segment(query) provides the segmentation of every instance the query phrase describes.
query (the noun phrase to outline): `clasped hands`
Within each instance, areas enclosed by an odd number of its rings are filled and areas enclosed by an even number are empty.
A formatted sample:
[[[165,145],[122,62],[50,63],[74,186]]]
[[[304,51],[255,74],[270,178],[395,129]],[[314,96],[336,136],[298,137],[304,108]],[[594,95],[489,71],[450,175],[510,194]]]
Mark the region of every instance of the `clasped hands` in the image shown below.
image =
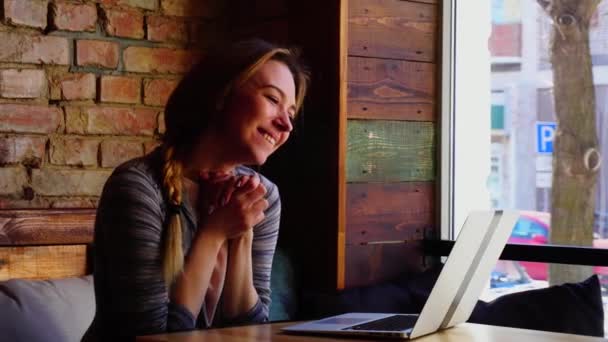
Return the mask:
[[[228,240],[252,234],[252,228],[264,219],[264,211],[268,206],[268,202],[265,198],[266,190],[265,186],[261,183],[258,175],[249,175],[237,176],[230,173],[208,172],[200,172],[199,176],[198,209],[199,220],[203,219],[203,229],[208,233],[212,233],[222,240]]]

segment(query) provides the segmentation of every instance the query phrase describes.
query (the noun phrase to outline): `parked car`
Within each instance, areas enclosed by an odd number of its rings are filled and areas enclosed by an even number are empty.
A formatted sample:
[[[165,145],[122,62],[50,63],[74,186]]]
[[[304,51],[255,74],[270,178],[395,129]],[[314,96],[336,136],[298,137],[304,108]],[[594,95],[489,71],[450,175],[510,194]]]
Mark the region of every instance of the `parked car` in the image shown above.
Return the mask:
[[[480,297],[481,300],[488,302],[507,294],[524,291],[548,287],[548,281],[532,279],[525,271],[518,261],[504,260],[499,260],[490,277],[489,286],[486,287]]]
[[[533,211],[520,211],[520,217],[515,226],[508,241],[510,243],[534,245],[543,245],[549,243],[550,221],[550,213]],[[537,280],[547,280],[548,270],[548,264],[546,263],[519,261],[520,264],[531,278]],[[608,267],[594,267],[594,272],[608,281]],[[593,247],[598,248],[608,248],[608,239],[602,239],[596,238],[593,242]]]

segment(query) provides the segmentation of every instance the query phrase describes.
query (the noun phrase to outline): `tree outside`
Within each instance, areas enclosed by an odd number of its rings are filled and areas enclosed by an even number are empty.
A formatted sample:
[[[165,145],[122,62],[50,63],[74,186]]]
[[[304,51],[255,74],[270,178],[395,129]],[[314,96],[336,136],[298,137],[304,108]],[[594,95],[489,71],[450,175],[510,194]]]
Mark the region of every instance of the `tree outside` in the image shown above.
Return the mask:
[[[554,1],[538,0],[539,4],[550,18],[553,26],[550,48],[550,57],[553,73],[554,108],[557,119],[557,127],[554,143],[553,171],[551,205],[551,226],[550,243],[560,245],[592,246],[593,241],[596,182],[601,160],[596,130],[595,93],[589,37],[590,24],[601,0],[558,0]],[[576,282],[586,278],[592,274],[592,267],[587,267],[552,264],[549,268],[549,284],[560,284],[566,282]]]

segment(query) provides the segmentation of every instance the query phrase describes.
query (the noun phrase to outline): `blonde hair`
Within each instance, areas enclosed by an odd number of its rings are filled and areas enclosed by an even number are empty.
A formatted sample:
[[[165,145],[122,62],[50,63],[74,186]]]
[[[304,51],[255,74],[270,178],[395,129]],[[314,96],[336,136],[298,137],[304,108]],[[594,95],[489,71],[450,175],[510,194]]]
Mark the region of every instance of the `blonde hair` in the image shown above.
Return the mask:
[[[167,209],[169,213],[168,223],[166,232],[162,267],[165,282],[169,287],[182,270],[184,261],[184,254],[182,244],[182,230],[179,207],[182,205],[182,166],[180,161],[175,158],[175,148],[173,147],[164,145],[162,150],[164,165],[162,175],[163,185],[169,199],[169,206]]]
[[[188,150],[211,124],[231,94],[246,82],[269,60],[277,60],[287,65],[293,76],[296,87],[296,111],[300,110],[305,96],[309,78],[307,73],[299,62],[297,52],[275,46],[259,39],[254,39],[235,43],[225,48],[212,51],[182,79],[170,97],[165,110],[165,133],[163,137],[163,162],[162,179],[164,189],[170,203],[167,227],[165,235],[163,259],[163,274],[167,287],[171,286],[177,276],[182,272],[184,263],[184,253],[182,245],[182,229],[179,209],[182,204],[182,186],[183,162],[179,156],[186,155]]]
[[[276,60],[284,62],[290,68],[296,84],[296,112],[300,110],[307,90],[308,78],[307,74],[300,72],[294,72],[291,68],[290,64],[285,62],[285,58],[280,57],[292,57],[295,53],[288,49],[282,48],[275,48],[260,56],[257,60],[241,73],[232,81],[226,86],[219,100],[222,105],[227,97],[236,89],[244,85],[264,64],[270,60]]]

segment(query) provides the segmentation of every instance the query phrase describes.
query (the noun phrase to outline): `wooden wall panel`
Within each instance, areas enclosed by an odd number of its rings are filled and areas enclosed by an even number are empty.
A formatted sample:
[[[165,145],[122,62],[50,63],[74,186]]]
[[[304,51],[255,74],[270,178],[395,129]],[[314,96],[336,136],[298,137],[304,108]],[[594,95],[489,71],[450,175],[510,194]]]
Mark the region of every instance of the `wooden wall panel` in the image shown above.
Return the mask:
[[[436,61],[437,30],[438,24],[437,15],[438,5],[409,1],[383,0],[349,0],[349,56],[359,56],[432,62]]]
[[[435,65],[428,63],[412,62],[396,60],[350,57],[348,61],[348,118],[399,120],[435,121]]]
[[[371,242],[379,242],[393,240],[421,240],[425,231],[433,231],[435,227],[434,197],[434,182],[407,182],[405,183],[377,183],[347,184],[347,211],[346,244],[359,244]]]
[[[32,209],[28,210],[0,210],[0,245],[37,245],[60,244],[84,244],[92,242],[95,217],[95,209]]]
[[[87,274],[87,245],[67,245],[65,246],[48,246],[26,247],[0,247],[0,281],[16,278],[31,279],[44,279],[81,276]]]
[[[347,165],[347,182],[392,182],[415,181],[429,181],[435,179],[435,127],[433,123],[423,122],[378,121],[349,120],[348,128]]]
[[[348,287],[364,286],[378,283],[389,280],[401,273],[406,272],[419,272],[424,270],[424,260],[420,242],[394,244],[346,245],[346,268],[345,281]]]

